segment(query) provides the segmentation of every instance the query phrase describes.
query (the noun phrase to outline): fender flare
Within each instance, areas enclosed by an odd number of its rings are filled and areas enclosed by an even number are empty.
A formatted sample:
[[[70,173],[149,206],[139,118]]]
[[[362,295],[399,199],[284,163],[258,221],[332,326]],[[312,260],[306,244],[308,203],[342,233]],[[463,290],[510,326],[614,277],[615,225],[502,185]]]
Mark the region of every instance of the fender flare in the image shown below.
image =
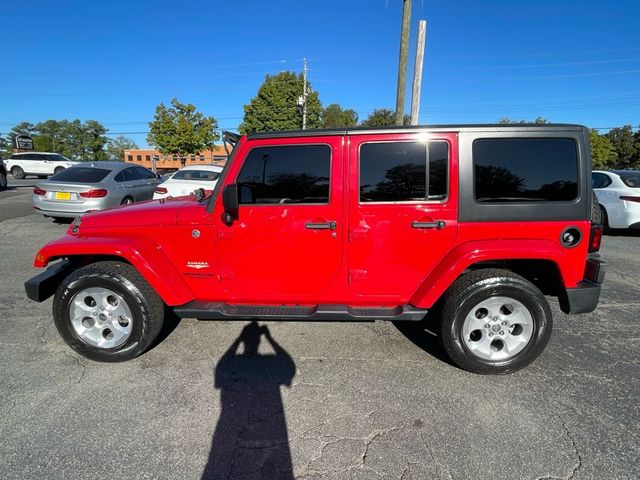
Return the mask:
[[[485,241],[470,242],[459,245],[450,251],[426,277],[412,296],[409,303],[415,307],[424,308],[431,308],[457,278],[473,265],[484,261],[525,260],[545,260],[553,262],[558,269],[565,288],[575,286],[579,280],[571,278],[571,270],[564,266],[562,247],[550,240],[543,243],[538,240],[533,244],[527,240],[483,240]]]
[[[181,305],[193,300],[195,296],[186,284],[181,276],[159,246],[146,238],[134,237],[84,237],[67,235],[46,245],[37,254],[33,265],[38,268],[46,267],[50,262],[62,258],[70,258],[88,256],[100,256],[119,257],[131,264],[139,272],[158,294],[167,305],[172,306]]]

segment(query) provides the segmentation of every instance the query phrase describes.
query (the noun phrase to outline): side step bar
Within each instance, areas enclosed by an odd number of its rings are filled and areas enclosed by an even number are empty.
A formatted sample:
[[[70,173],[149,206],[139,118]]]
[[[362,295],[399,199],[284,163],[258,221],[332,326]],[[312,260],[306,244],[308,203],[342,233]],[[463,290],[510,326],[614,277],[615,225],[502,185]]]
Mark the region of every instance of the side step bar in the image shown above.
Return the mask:
[[[402,321],[419,321],[427,314],[427,309],[419,309],[409,305],[387,308],[351,307],[344,305],[290,306],[241,306],[222,303],[194,301],[174,308],[175,313],[182,318],[193,318],[205,320],[302,320],[325,321],[368,321],[379,320]]]

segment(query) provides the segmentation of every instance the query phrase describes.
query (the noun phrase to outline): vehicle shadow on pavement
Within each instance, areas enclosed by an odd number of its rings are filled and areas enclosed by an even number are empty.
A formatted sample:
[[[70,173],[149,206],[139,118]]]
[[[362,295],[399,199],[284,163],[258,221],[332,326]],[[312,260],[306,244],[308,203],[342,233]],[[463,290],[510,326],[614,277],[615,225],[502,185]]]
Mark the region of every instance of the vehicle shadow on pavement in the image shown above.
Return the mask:
[[[280,391],[281,385],[290,386],[296,370],[295,363],[289,354],[274,340],[266,326],[260,326],[254,321],[245,327],[217,364],[214,374],[214,387],[220,390],[221,413],[213,437],[208,461],[201,478],[205,480],[236,478],[265,478],[277,480],[293,480],[292,462],[283,403]],[[263,336],[275,353],[265,354],[257,353]],[[242,353],[237,352],[242,344]]]
[[[439,342],[438,336],[439,322],[440,322],[439,313],[429,314],[424,320],[417,322],[393,322],[398,331],[414,344],[435,358],[454,367],[455,365],[449,358]]]

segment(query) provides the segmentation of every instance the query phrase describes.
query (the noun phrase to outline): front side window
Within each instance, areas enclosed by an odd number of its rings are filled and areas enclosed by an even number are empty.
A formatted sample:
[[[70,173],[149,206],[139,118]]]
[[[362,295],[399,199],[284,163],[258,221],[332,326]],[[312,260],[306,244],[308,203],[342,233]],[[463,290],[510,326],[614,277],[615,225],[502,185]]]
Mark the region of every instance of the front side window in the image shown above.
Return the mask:
[[[328,145],[295,145],[293,146],[277,146],[257,147],[252,149],[247,156],[237,179],[237,183],[242,191],[251,193],[241,195],[240,203],[266,204],[293,203],[329,203],[330,179],[331,149]]]
[[[426,144],[421,142],[364,143],[360,149],[359,181],[360,195],[360,202],[384,202],[442,200],[447,198],[449,152],[447,142],[441,141],[431,141]]]
[[[497,202],[523,202],[572,201],[578,197],[578,155],[576,143],[573,139],[563,138],[486,138],[473,141],[473,154],[475,198],[478,203]]]
[[[66,157],[60,154],[49,154],[45,156],[49,159],[49,160],[63,162],[69,162],[70,160]]]

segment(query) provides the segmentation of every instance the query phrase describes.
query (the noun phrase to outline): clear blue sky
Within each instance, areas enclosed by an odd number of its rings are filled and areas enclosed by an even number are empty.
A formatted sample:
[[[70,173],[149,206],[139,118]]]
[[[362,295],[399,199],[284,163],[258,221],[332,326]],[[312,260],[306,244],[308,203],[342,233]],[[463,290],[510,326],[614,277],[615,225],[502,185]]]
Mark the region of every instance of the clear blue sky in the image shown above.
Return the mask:
[[[19,121],[39,122],[48,119],[95,119],[105,124],[112,133],[126,132],[143,147],[147,135],[132,133],[146,131],[156,105],[176,97],[217,118],[221,128],[234,129],[242,121],[243,105],[250,101],[267,73],[302,69],[302,57],[310,58],[310,81],[324,105],[336,102],[357,111],[362,119],[375,107],[394,108],[402,0],[164,1],[114,0],[106,1],[41,1],[7,2],[3,5],[2,52],[3,73],[0,77],[0,132],[6,132]],[[640,0],[518,0],[460,0],[453,2],[414,0],[407,90],[409,94],[418,19],[428,19],[428,29],[420,123],[496,122],[499,118],[530,119],[541,116],[556,122],[575,122],[598,128],[640,123]]]

